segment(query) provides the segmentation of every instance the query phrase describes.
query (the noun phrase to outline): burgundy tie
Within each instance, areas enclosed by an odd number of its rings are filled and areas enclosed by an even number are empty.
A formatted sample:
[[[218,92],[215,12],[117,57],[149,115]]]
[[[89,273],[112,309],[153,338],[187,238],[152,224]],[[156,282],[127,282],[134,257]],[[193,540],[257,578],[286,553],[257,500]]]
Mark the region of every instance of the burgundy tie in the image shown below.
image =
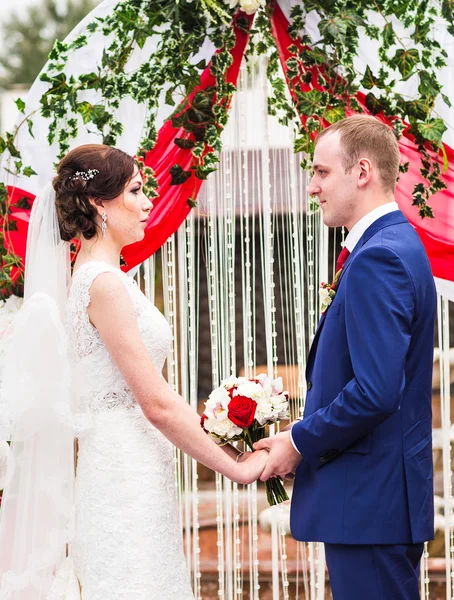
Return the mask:
[[[337,259],[336,264],[336,273],[342,269],[347,259],[350,254],[350,251],[345,247],[343,247]]]

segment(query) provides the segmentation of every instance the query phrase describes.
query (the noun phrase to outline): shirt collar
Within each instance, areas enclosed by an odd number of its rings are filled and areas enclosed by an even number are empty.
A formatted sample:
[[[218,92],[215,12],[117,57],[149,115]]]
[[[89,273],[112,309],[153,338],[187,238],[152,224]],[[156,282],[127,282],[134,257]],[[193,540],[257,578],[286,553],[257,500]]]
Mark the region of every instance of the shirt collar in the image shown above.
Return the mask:
[[[368,213],[363,217],[352,227],[345,240],[344,245],[349,251],[351,253],[366,230],[377,220],[388,213],[399,210],[398,204],[394,201],[379,206]]]

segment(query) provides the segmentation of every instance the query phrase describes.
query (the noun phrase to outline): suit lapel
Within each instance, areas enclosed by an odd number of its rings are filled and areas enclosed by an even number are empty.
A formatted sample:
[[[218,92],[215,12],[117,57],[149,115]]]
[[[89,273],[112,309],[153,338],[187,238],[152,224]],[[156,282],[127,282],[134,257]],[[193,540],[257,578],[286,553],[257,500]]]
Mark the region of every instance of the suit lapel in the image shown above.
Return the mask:
[[[402,223],[409,222],[400,210],[396,210],[383,216],[372,223],[362,236],[347,259],[337,282],[336,290],[338,290],[342,279],[350,264],[356,254],[365,243],[380,230],[386,227]],[[306,377],[309,372],[314,359],[319,340],[327,313],[330,307],[324,313],[320,318],[309,352],[306,365]]]

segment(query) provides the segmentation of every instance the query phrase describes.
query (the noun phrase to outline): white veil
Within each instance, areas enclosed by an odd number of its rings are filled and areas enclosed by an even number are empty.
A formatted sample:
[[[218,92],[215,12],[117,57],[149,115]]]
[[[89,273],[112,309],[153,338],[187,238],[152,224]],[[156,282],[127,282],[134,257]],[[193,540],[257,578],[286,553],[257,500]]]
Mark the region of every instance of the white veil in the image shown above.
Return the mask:
[[[24,304],[13,323],[12,334],[6,349],[2,386],[0,391],[2,408],[10,422],[11,458],[9,462],[0,516],[0,600],[43,600],[47,598],[55,573],[65,559],[72,528],[74,465],[74,433],[69,422],[62,421],[62,414],[67,414],[71,407],[70,386],[70,372],[64,324],[67,292],[70,274],[69,245],[61,240],[58,224],[53,187],[50,183],[36,199],[32,209],[28,233],[25,277]]]

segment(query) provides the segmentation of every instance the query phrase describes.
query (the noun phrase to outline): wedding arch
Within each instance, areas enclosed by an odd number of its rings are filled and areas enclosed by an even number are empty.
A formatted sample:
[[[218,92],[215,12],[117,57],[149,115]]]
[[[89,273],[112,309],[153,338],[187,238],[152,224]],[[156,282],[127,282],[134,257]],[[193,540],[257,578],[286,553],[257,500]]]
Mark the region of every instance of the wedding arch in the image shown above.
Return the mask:
[[[123,249],[124,270],[135,273],[151,300],[159,295],[174,335],[168,362],[168,380],[196,409],[204,394],[197,377],[207,369],[211,388],[230,373],[254,374],[259,368],[283,375],[291,392],[293,417],[301,413],[305,395],[304,370],[307,350],[319,316],[318,284],[332,276],[334,252],[344,232],[327,232],[314,201],[305,191],[314,137],[320,129],[358,111],[372,114],[393,126],[403,155],[396,199],[426,246],[439,293],[438,346],[440,403],[439,444],[442,480],[439,504],[443,519],[446,597],[454,597],[454,581],[449,564],[454,560],[451,455],[449,301],[454,301],[454,81],[454,5],[448,0],[418,2],[361,0],[357,2],[326,0],[105,0],[62,42],[56,42],[48,62],[25,100],[16,101],[21,114],[14,131],[0,138],[0,151],[3,155],[0,199],[2,274],[0,282],[0,299],[21,294],[28,218],[35,194],[51,179],[55,163],[73,146],[92,141],[118,146],[141,160],[148,194],[156,200],[143,242]],[[260,598],[260,492],[255,484],[244,490],[217,475],[214,488],[217,540],[215,547],[218,597],[230,600],[248,592],[251,599]],[[298,598],[322,599],[325,593],[323,546],[296,544],[294,559],[287,560],[288,533],[285,507],[271,510],[271,559],[269,569],[273,599],[290,597],[290,583]],[[195,597],[201,598],[200,524],[198,464],[176,452],[176,470],[186,554],[192,569]],[[429,598],[429,551],[425,549],[421,590]]]

